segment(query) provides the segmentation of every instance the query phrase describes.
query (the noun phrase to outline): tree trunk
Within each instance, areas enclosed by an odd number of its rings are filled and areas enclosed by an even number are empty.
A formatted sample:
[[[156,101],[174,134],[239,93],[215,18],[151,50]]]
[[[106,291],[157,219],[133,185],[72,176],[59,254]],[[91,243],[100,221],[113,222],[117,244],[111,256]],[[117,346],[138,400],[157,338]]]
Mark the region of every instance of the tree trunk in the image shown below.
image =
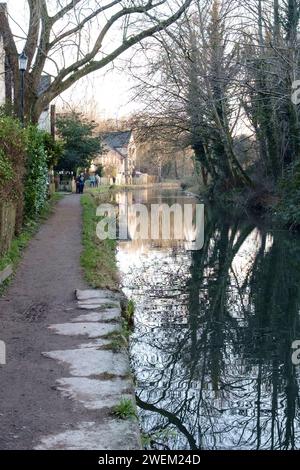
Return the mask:
[[[280,36],[280,25],[279,6],[279,0],[274,0],[274,34],[273,32],[274,40],[274,44],[277,45],[279,44]]]

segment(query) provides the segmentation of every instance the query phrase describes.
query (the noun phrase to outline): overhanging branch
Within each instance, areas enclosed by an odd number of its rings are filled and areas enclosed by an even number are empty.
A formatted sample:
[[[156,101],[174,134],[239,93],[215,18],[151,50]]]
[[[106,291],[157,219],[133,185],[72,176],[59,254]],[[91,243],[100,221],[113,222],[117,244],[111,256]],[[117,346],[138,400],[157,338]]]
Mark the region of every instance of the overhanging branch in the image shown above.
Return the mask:
[[[54,81],[48,92],[52,95],[52,99],[67,89],[77,81],[87,75],[102,68],[103,68],[114,60],[127,50],[144,39],[150,37],[166,28],[178,20],[186,9],[191,4],[192,0],[186,0],[177,12],[167,19],[163,21],[159,21],[158,24],[139,33],[126,40],[117,48],[111,53],[104,58],[98,61],[91,61],[90,58],[96,55],[97,52],[95,48],[88,58],[88,61],[86,58],[69,67],[61,72],[61,73]],[[117,21],[112,18],[107,24],[105,29],[111,27],[111,22]],[[69,74],[72,75],[65,80],[62,79]],[[104,35],[102,30],[101,37]]]

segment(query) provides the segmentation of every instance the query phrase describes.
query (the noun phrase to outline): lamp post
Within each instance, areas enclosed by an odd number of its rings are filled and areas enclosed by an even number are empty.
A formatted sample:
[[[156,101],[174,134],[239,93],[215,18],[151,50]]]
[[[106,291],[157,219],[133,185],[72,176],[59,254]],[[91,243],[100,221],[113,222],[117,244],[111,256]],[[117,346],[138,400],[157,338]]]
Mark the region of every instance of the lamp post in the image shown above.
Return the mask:
[[[25,72],[27,69],[28,62],[28,58],[25,53],[24,51],[20,54],[19,59],[20,80],[20,95],[21,93],[20,100],[20,117],[23,128],[24,126],[24,80]]]

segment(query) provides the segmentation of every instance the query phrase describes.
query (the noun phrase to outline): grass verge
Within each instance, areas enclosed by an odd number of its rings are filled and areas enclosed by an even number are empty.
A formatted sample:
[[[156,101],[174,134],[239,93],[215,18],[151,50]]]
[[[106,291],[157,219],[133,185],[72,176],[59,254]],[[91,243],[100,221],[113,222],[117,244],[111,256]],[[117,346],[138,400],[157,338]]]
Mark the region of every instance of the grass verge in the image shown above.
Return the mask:
[[[116,240],[100,240],[96,234],[96,226],[100,219],[96,214],[96,200],[91,194],[87,193],[81,197],[81,202],[83,209],[83,235],[82,239],[83,245],[83,251],[81,257],[81,264],[84,270],[86,281],[94,288],[106,288],[112,290],[118,290],[118,273],[116,261]],[[109,198],[109,188],[106,189],[107,198]]]
[[[94,188],[86,187],[84,192],[95,196],[106,193],[109,191],[111,195],[112,193],[124,190],[132,190],[130,191],[145,189],[181,189],[181,184],[179,180],[166,180],[160,183],[154,183],[135,185],[124,184],[122,185],[116,185],[116,184],[108,186],[108,185],[99,186],[98,188]]]
[[[58,193],[54,193],[46,204],[39,216],[36,220],[30,220],[25,223],[23,228],[20,234],[16,237],[12,241],[10,249],[4,256],[0,257],[0,271],[4,270],[8,265],[12,265],[14,273],[22,257],[23,252],[32,238],[36,233],[42,222],[46,220],[53,211],[55,205],[63,196]],[[0,297],[2,296],[9,285],[13,277],[10,277],[0,285]]]

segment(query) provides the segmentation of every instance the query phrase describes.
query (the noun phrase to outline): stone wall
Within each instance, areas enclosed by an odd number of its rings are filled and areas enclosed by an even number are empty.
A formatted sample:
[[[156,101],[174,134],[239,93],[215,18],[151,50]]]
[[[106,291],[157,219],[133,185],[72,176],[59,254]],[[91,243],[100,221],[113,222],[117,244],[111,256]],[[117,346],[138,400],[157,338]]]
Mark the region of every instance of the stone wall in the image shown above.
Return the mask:
[[[12,203],[4,202],[0,202],[0,256],[4,254],[9,250],[10,246],[15,233],[16,223],[16,205]]]

